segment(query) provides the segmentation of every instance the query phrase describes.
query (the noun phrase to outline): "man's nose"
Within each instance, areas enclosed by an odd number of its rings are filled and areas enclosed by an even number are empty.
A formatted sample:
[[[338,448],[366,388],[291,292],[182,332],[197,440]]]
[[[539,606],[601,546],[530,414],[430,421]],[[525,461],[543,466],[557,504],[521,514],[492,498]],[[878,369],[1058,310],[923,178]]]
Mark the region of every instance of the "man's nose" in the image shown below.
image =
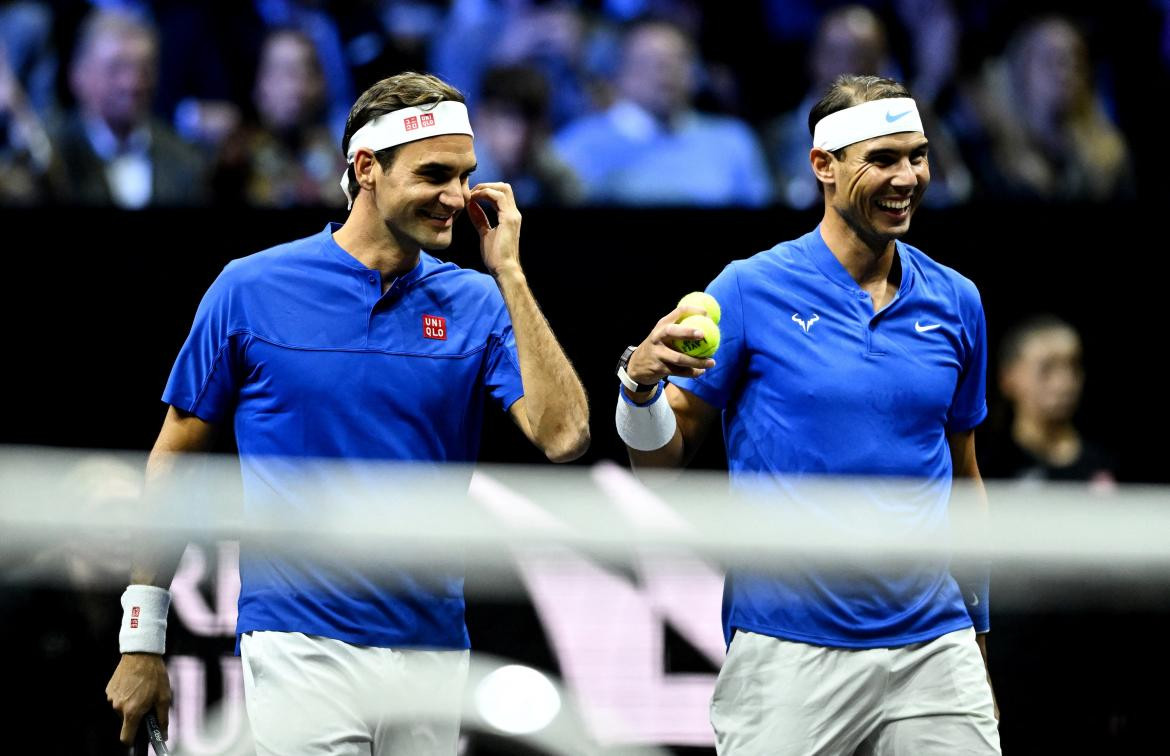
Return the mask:
[[[464,209],[470,200],[470,188],[460,179],[456,178],[444,185],[443,189],[440,195],[440,202],[446,207],[455,210]]]

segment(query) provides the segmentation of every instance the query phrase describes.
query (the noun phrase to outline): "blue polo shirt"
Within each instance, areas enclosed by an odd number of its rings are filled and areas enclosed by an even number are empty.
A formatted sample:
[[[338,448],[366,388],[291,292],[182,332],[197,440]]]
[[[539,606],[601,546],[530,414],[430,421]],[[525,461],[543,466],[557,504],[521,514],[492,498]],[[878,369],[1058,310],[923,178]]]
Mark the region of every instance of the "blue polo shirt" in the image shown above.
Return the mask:
[[[819,230],[727,266],[706,290],[722,304],[721,340],[715,367],[696,379],[670,379],[721,411],[732,485],[747,487],[772,486],[774,506],[789,507],[801,515],[833,519],[833,505],[807,495],[799,484],[824,476],[889,476],[890,486],[868,483],[855,500],[898,528],[945,530],[953,469],[946,434],[970,430],[986,417],[985,386],[986,351],[984,314],[974,283],[901,241],[895,243],[902,270],[901,284],[893,301],[875,315],[871,301],[827,247]],[[768,573],[732,570],[725,583],[724,626],[728,643],[735,628],[818,645],[859,648],[895,646],[928,640],[972,624],[945,559],[896,565],[851,563],[831,571],[808,564]],[[850,523],[841,522],[843,538]]]
[[[382,278],[335,244],[333,223],[318,234],[229,263],[205,295],[163,394],[163,401],[212,423],[232,418],[242,466],[246,513],[265,514],[333,507],[341,517],[349,504],[369,496],[382,497],[392,518],[394,491],[369,483],[367,460],[419,463],[405,468],[423,472],[441,462],[474,462],[478,452],[484,405],[489,397],[504,410],[523,395],[510,320],[499,290],[490,276],[462,269],[421,252],[417,267],[393,281],[384,295]],[[241,588],[237,634],[257,630],[295,631],[373,646],[468,647],[461,574],[457,569],[430,571],[424,576],[369,563],[309,557],[302,553],[245,545],[241,555]],[[327,490],[333,477],[338,497],[318,500],[310,491]]]

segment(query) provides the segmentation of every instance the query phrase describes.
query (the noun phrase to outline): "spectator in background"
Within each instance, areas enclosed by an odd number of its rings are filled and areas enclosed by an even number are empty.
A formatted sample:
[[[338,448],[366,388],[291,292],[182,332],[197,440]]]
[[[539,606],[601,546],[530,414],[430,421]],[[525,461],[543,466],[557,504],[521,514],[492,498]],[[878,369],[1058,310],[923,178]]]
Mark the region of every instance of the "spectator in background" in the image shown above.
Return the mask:
[[[1086,38],[1068,19],[1052,15],[1023,26],[1012,38],[1002,59],[989,66],[975,104],[990,142],[980,147],[981,184],[996,197],[1071,201],[1100,201],[1133,196],[1133,184],[1126,140],[1105,111],[1092,79]]]
[[[346,4],[331,3],[326,0],[253,0],[253,7],[267,28],[272,29],[295,28],[304,33],[314,46],[326,87],[328,120],[336,139],[343,133],[350,106],[356,96],[349,59],[336,17]]]
[[[1004,338],[1000,351],[999,386],[1011,409],[1010,427],[979,447],[984,450],[980,464],[987,477],[1042,480],[1089,481],[1106,487],[1114,483],[1115,463],[1104,449],[1082,438],[1073,421],[1081,398],[1084,381],[1081,338],[1072,326],[1053,315],[1042,315],[1027,320],[1014,327]]]
[[[978,6],[973,12],[985,11],[990,0],[975,4],[957,4],[950,0],[858,0],[860,5],[896,25],[895,34],[904,44],[902,66],[911,78],[907,83],[921,109],[924,100],[934,106],[952,82],[959,62],[959,45],[962,22],[957,6],[967,5]],[[765,25],[772,40],[772,52],[776,54],[782,67],[791,68],[798,50],[818,33],[828,13],[837,11],[845,3],[822,0],[761,0]]]
[[[345,42],[345,50],[355,84],[359,90],[386,76],[387,72],[428,70],[428,56],[432,38],[442,30],[448,4],[447,0],[366,0],[368,2],[345,4],[345,12],[338,14],[339,30]]]
[[[30,205],[45,201],[52,194],[52,180],[62,178],[61,167],[56,157],[42,121],[31,104],[16,74],[10,66],[4,42],[0,38],[0,205]]]
[[[479,181],[501,181],[511,184],[517,202],[522,205],[569,205],[579,203],[582,193],[581,185],[572,170],[553,153],[549,143],[549,85],[539,70],[525,66],[505,66],[488,70],[480,87],[480,102],[474,117],[478,164],[476,176]]]
[[[866,7],[853,5],[839,9],[829,14],[819,26],[808,60],[810,87],[803,100],[795,109],[784,114],[766,128],[764,141],[774,174],[777,198],[780,202],[793,208],[806,209],[821,201],[820,186],[809,167],[809,139],[807,114],[839,75],[850,73],[891,77],[896,75],[888,54],[886,30],[880,19]]]
[[[595,109],[595,93],[592,89],[593,77],[586,70],[587,48],[590,42],[589,25],[577,2],[569,0],[553,0],[549,2],[535,2],[512,16],[510,23],[503,28],[497,40],[493,60],[495,65],[524,64],[539,70],[549,84],[548,119],[553,129],[559,129],[576,119]]]
[[[441,27],[432,38],[428,67],[465,93],[469,103],[478,104],[481,85],[488,69],[502,65],[529,65],[540,70],[550,85],[549,118],[553,129],[559,129],[595,107],[594,77],[586,71],[587,50],[592,32],[589,21],[576,0],[453,0]]]
[[[604,112],[583,117],[556,135],[555,150],[582,178],[588,203],[602,204],[653,205],[762,206],[770,200],[771,190],[765,158],[750,127],[736,118],[698,113],[693,106],[696,53],[694,41],[675,25],[661,20],[646,20],[631,26],[623,39],[616,85],[619,100]]]
[[[890,57],[885,24],[872,10],[860,5],[846,5],[827,14],[819,26],[807,61],[810,87],[803,100],[795,109],[784,114],[764,129],[764,141],[773,172],[778,202],[797,209],[807,209],[821,202],[821,189],[809,167],[809,145],[807,115],[837,77],[843,74],[856,74],[898,77],[897,66]],[[932,111],[931,99],[915,97],[930,136],[932,188],[928,205],[946,205],[965,200],[970,194],[971,178],[962,161],[956,143]],[[932,84],[932,90],[937,92],[938,84]]]
[[[428,56],[428,69],[464,93],[469,104],[478,103],[478,88],[484,72],[490,66],[496,42],[502,29],[532,0],[452,0],[442,23],[433,37]]]
[[[343,206],[344,198],[336,179],[345,169],[344,157],[337,148],[327,120],[326,82],[312,40],[296,29],[281,29],[270,32],[264,41],[253,95],[257,122],[240,130],[225,143],[216,178],[217,197],[228,201],[235,200],[260,207],[285,207],[315,205]]]
[[[58,60],[52,42],[52,10],[43,4],[30,2],[0,2],[0,205],[28,206],[45,201],[51,194],[51,181],[61,179],[60,167],[49,141],[44,121],[55,109],[54,82]]]
[[[9,70],[9,74],[19,83],[26,101],[41,118],[48,117],[56,106],[55,81],[57,70],[57,56],[52,41],[54,16],[50,7],[43,3],[33,2],[0,3],[0,55]]]
[[[181,140],[166,125],[151,116],[151,105],[157,77],[158,45],[155,29],[136,15],[120,10],[96,10],[85,20],[80,31],[70,75],[70,82],[79,107],[54,130],[53,139],[70,174],[68,184],[62,188],[61,200],[88,205],[114,205],[130,210],[149,206],[202,204],[207,200],[206,165],[197,150]]]

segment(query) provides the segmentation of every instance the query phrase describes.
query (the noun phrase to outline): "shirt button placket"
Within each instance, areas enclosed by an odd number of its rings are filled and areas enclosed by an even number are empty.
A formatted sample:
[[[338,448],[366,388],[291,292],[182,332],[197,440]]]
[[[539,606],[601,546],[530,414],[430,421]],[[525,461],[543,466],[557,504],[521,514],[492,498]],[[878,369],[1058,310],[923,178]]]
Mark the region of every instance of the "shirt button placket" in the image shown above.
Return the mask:
[[[369,305],[367,312],[366,335],[366,346],[370,344],[374,328],[374,320],[380,293],[377,288],[378,282],[378,276],[372,272],[367,275],[367,279],[372,289],[367,296],[367,301]]]

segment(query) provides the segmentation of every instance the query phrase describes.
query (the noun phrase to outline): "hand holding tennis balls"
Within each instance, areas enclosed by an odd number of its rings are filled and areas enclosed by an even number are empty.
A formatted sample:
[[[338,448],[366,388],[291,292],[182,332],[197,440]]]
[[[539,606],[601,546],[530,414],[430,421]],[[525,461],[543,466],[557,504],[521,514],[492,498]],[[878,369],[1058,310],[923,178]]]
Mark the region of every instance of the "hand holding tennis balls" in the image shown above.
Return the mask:
[[[703,332],[702,338],[675,338],[673,344],[677,350],[693,357],[704,358],[712,356],[718,348],[720,341],[720,333],[718,325],[721,315],[720,306],[714,298],[704,292],[691,292],[680,300],[678,307],[698,307],[706,311],[707,315],[685,314],[677,321],[678,325]]]
[[[676,308],[658,321],[652,331],[630,356],[626,368],[627,376],[639,384],[656,387],[658,382],[668,376],[696,378],[716,364],[710,357],[719,346],[719,330],[717,324],[720,317],[720,307],[713,297],[701,292],[694,292],[684,297]],[[640,400],[649,394],[648,390],[630,395]]]

